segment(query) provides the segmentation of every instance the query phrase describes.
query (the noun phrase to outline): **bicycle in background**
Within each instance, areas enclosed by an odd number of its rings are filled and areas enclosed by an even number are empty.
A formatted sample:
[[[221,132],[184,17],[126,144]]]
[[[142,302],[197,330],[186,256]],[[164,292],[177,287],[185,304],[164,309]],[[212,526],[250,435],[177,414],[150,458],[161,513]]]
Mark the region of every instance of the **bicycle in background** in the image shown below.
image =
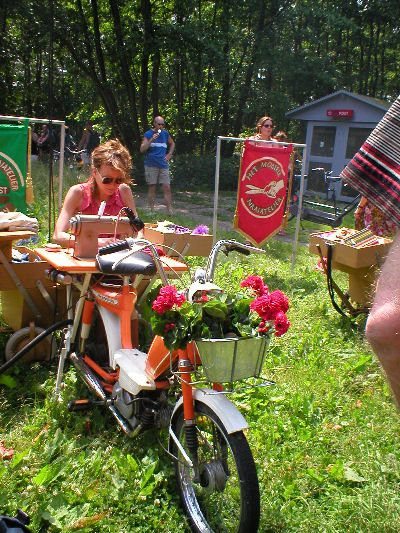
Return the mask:
[[[333,228],[339,227],[342,223],[344,217],[356,208],[361,198],[361,194],[355,198],[344,208],[339,208],[335,185],[342,179],[338,176],[332,176],[332,171],[326,171],[324,168],[318,167],[311,170],[312,173],[318,173],[323,179],[325,189],[326,203],[309,200],[303,197],[300,220],[306,220],[317,223],[327,225]],[[289,215],[288,219],[289,221],[298,216],[299,202],[299,192],[301,179],[301,175],[297,174],[293,176],[293,181],[291,199],[289,207]]]

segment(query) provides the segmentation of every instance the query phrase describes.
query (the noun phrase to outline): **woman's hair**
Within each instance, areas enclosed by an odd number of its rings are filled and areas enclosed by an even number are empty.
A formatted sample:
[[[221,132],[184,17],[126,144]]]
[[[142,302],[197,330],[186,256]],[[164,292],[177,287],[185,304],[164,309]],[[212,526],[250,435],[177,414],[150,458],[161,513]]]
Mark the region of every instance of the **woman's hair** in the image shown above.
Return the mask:
[[[274,123],[273,119],[269,116],[262,116],[258,121],[256,125],[256,132],[259,133],[261,132],[262,125],[264,124],[266,120],[270,120],[272,123],[273,126],[274,124]]]
[[[274,139],[278,141],[279,142],[283,142],[287,141],[288,137],[285,131],[279,131],[274,135]]]
[[[130,183],[131,179],[130,172],[132,168],[132,162],[130,154],[126,147],[125,148],[118,139],[111,139],[101,144],[92,151],[91,158],[92,166],[98,169],[103,165],[110,165],[121,172],[121,176],[125,183]]]

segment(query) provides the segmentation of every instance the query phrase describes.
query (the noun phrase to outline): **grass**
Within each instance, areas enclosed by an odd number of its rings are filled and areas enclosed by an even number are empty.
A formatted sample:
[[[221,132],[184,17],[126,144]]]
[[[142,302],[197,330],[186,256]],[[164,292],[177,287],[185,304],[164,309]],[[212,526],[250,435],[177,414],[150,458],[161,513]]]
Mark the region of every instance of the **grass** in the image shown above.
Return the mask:
[[[276,386],[238,392],[232,398],[250,423],[248,438],[257,465],[261,494],[261,532],[326,533],[351,532],[396,533],[400,530],[399,461],[400,454],[398,416],[379,365],[363,337],[364,316],[359,316],[354,326],[334,310],[330,302],[323,274],[314,270],[317,257],[309,254],[306,247],[299,247],[294,272],[290,267],[292,244],[273,240],[266,244],[266,255],[222,257],[216,281],[225,287],[237,284],[248,274],[260,274],[272,290],[279,288],[289,296],[291,328],[284,337],[273,339],[264,367],[264,374],[276,382]],[[15,515],[17,508],[23,508],[32,518],[32,529],[35,533],[64,531],[128,533],[189,531],[179,503],[174,481],[172,461],[162,452],[152,432],[130,440],[120,431],[111,416],[97,409],[85,414],[68,412],[65,407],[68,400],[84,392],[72,367],[67,370],[61,403],[52,402],[56,363],[15,364],[0,381],[0,441],[14,450],[13,459],[0,461],[0,514]],[[34,210],[45,220],[46,201],[39,196]],[[335,271],[335,279],[341,287],[346,288],[347,274]],[[221,232],[220,237],[235,237],[233,232]],[[191,263],[203,263],[203,258],[192,258]],[[311,223],[305,223],[305,240]]]

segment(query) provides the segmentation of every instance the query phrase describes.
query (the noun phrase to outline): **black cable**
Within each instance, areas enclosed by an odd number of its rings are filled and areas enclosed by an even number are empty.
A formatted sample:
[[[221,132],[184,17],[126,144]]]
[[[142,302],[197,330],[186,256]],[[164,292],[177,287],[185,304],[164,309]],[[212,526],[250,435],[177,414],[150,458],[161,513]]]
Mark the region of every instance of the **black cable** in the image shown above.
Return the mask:
[[[61,329],[70,325],[74,322],[70,319],[68,319],[57,322],[38,335],[18,352],[8,361],[0,367],[0,375],[5,372],[8,368],[14,364],[20,359],[33,347],[37,344],[43,339],[54,331]]]

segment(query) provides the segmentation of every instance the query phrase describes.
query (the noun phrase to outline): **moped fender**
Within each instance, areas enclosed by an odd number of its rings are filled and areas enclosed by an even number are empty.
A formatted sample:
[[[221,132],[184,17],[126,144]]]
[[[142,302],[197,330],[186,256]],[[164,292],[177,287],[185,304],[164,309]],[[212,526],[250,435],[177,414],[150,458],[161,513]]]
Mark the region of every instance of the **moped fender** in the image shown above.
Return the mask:
[[[223,394],[219,394],[212,390],[208,389],[197,389],[193,389],[193,398],[209,407],[219,418],[224,425],[228,433],[229,434],[250,428],[246,420],[234,404]],[[171,426],[176,415],[183,402],[183,397],[181,397],[175,405],[171,418]]]

